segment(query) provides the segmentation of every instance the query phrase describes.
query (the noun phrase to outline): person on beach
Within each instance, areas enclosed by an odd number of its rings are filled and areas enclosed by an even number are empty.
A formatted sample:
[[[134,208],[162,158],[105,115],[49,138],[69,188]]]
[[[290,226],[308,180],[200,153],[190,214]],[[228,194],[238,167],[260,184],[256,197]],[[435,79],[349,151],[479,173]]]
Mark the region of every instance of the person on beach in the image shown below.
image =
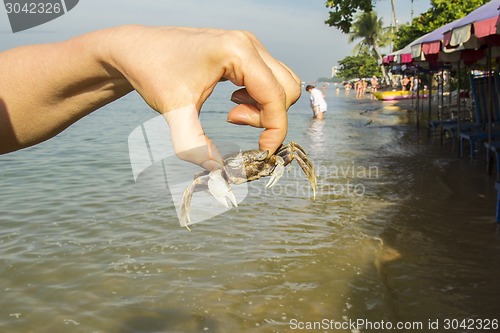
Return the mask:
[[[63,42],[19,47],[0,53],[0,151],[0,155],[40,143],[56,135],[78,120],[107,104],[135,90],[140,94],[147,104],[165,117],[170,127],[173,147],[179,157],[202,166],[210,170],[214,167],[214,159],[220,158],[210,148],[213,144],[205,134],[199,119],[200,109],[219,81],[229,80],[241,88],[233,93],[231,100],[237,104],[228,114],[227,121],[234,124],[247,125],[264,129],[258,141],[259,148],[274,153],[284,140],[287,132],[287,110],[301,95],[301,81],[291,69],[271,56],[261,43],[253,34],[243,31],[171,27],[151,27],[136,25],[126,25],[97,31],[78,36]],[[204,145],[208,147],[206,154],[193,155],[185,152]]]
[[[374,93],[376,93],[378,89],[378,78],[374,75],[371,80],[371,99],[377,99]]]
[[[364,80],[360,79],[355,83],[356,97],[358,99],[362,98],[363,92],[363,81]]]
[[[413,81],[412,89],[413,93],[413,94],[417,94],[419,87],[420,79],[417,77],[415,77]]]
[[[351,91],[352,86],[349,81],[348,83],[347,81],[347,85],[346,83],[344,87],[345,89],[345,95],[349,95],[350,93],[350,89]]]
[[[410,81],[406,75],[405,74],[402,80],[401,79],[402,91],[407,91],[409,87],[408,85],[410,82]]]
[[[362,97],[364,97],[366,93],[368,85],[368,82],[366,80],[362,80]]]
[[[313,114],[313,118],[319,119],[323,119],[324,118],[324,114],[327,110],[327,104],[322,92],[318,89],[311,85],[307,85],[305,90],[309,93],[310,93],[310,106],[312,110]]]

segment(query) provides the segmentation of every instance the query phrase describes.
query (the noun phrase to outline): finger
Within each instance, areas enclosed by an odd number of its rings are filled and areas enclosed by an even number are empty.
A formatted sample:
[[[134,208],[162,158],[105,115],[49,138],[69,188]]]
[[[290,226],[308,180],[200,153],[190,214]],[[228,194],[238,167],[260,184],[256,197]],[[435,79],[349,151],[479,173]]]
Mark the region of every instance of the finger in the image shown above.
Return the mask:
[[[280,61],[271,56],[270,54],[260,41],[252,34],[248,32],[245,32],[247,36],[252,43],[262,59],[271,70],[279,83],[284,89],[286,97],[286,105],[287,109],[299,99],[301,92],[301,80],[290,68]]]
[[[243,88],[239,90],[238,90],[233,93],[231,97],[231,101],[238,104],[244,104],[257,105],[257,103],[248,93],[246,89],[247,88]],[[296,101],[291,104],[293,105]]]
[[[287,130],[286,126],[280,128],[266,128],[261,134],[258,141],[259,147],[260,150],[267,151],[271,152],[273,155],[282,144],[286,136]]]
[[[231,48],[226,49],[229,53],[229,66],[225,67],[224,77],[229,78],[234,84],[246,87],[246,93],[255,101],[254,105],[260,112],[260,126],[265,128],[259,139],[259,148],[274,153],[280,146],[285,138],[287,131],[287,116],[286,112],[290,104],[300,97],[300,87],[286,68],[267,54],[268,53],[245,34],[231,44]],[[239,107],[240,113],[236,112],[234,117],[244,115],[248,118],[241,121],[255,124],[256,120],[246,111]],[[248,100],[243,90],[235,94],[242,101]],[[264,59],[261,54],[265,54],[268,64]],[[238,50],[244,49],[246,52],[234,52]],[[234,43],[241,43],[237,48]]]
[[[261,150],[268,150],[272,152],[279,148],[286,135],[287,129],[287,123],[286,112],[290,106],[298,100],[301,94],[301,80],[294,72],[283,63],[273,58],[259,40],[252,33],[247,33],[247,35],[254,45],[261,58],[271,71],[276,80],[283,90],[285,97],[285,115],[279,112],[273,111],[272,107],[267,107],[263,104],[261,110],[260,125],[266,128],[262,133],[259,139],[259,145]],[[258,90],[258,86],[250,86],[246,85],[248,94],[255,99],[257,103],[263,103],[259,97],[254,94]],[[279,100],[280,96],[276,96],[276,100]],[[255,119],[253,123],[258,123]]]
[[[260,128],[262,127],[260,119],[260,110],[256,107],[252,105],[246,104],[240,104],[232,109],[228,114],[227,121],[234,124],[243,125],[247,125],[255,127]]]
[[[267,150],[273,153],[279,148],[285,138],[287,131],[286,96],[283,89],[268,67],[257,59],[253,67],[260,70],[252,72],[244,77],[244,83],[250,96],[256,101],[256,105],[242,104],[250,111],[252,106],[259,110],[260,126],[265,128],[259,139],[259,148],[262,150]],[[254,117],[247,110],[244,114],[249,118],[245,121],[251,123],[256,121]],[[245,110],[241,108],[238,110]]]
[[[302,82],[298,75],[293,72],[286,64],[278,60],[279,64],[285,68],[292,77],[297,84],[300,85],[301,85]]]
[[[302,93],[302,82],[300,78],[285,64],[280,61],[279,63],[288,71],[290,75],[293,79],[297,85],[296,88],[297,86],[298,91],[294,91],[296,95],[290,97],[290,105],[287,107],[289,107],[297,102],[297,101],[300,97]]]

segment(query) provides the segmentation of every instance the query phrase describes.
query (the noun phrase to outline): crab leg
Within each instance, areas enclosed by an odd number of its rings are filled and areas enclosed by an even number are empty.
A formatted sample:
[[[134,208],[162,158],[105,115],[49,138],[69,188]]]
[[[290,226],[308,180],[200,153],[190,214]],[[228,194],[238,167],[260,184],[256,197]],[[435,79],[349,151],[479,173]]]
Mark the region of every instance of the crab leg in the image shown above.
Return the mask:
[[[305,157],[305,161],[301,156],[296,156],[295,158],[302,169],[306,175],[311,185],[311,187],[313,191],[313,199],[315,199],[317,183],[317,180],[315,170],[311,163],[307,157]]]
[[[191,185],[186,188],[183,195],[180,206],[180,210],[181,226],[185,226],[189,231],[189,225],[192,224],[190,218],[190,207],[193,194],[196,192],[204,191],[208,189],[209,176],[205,175],[195,178]]]
[[[303,171],[306,175],[311,185],[313,192],[313,198],[315,199],[317,180],[315,171],[314,167],[309,159],[306,154],[305,150],[298,144],[294,142],[290,142],[290,143],[281,147],[277,154],[277,155],[282,157],[285,162],[285,166],[290,163],[294,158],[298,163]]]
[[[217,200],[227,207],[230,208],[227,199],[229,199],[234,206],[238,207],[237,201],[227,181],[222,177],[220,168],[217,170],[213,171],[208,174],[204,172],[200,175],[195,177],[191,185],[186,188],[181,199],[180,210],[181,225],[189,229],[188,225],[192,224],[190,217],[190,208],[192,197],[194,193],[208,190],[213,196]]]

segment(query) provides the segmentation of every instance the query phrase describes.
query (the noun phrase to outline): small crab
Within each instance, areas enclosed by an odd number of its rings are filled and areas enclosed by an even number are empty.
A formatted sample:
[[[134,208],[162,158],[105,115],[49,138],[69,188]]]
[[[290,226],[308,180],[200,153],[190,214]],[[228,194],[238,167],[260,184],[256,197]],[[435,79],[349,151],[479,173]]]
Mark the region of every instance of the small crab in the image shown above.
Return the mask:
[[[285,167],[295,159],[298,163],[306,175],[311,185],[313,192],[313,196],[315,199],[316,183],[316,175],[314,167],[308,158],[303,148],[298,144],[294,142],[283,145],[273,155],[269,155],[268,151],[256,150],[249,150],[237,153],[227,154],[223,159],[223,167],[210,172],[206,171],[195,174],[193,183],[184,191],[180,206],[181,225],[188,227],[191,223],[189,213],[192,196],[196,192],[208,190],[221,203],[229,207],[228,198],[234,206],[237,206],[237,201],[229,185],[232,184],[240,184],[259,179],[262,177],[272,176],[265,187],[271,187],[277,183],[284,173]]]

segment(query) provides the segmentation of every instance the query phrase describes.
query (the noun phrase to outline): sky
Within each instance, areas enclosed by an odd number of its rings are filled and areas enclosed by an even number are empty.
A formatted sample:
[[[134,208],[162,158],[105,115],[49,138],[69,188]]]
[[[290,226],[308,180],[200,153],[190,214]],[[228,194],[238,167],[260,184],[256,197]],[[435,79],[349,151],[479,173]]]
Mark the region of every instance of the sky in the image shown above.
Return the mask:
[[[349,44],[346,35],[324,23],[329,17],[325,4],[326,0],[181,0],[80,0],[77,6],[64,15],[42,25],[22,32],[12,33],[5,9],[0,7],[0,51],[22,45],[55,42],[98,29],[125,24],[166,25],[250,30],[259,38],[273,56],[285,63],[305,81],[313,81],[320,77],[330,77],[332,66],[337,66],[338,61],[350,55],[355,44]],[[400,23],[409,22],[411,13],[411,0],[395,0],[397,18]],[[376,0],[376,10],[383,19],[385,25],[391,25],[391,7],[390,0]],[[429,0],[413,0],[414,17],[430,9]]]

